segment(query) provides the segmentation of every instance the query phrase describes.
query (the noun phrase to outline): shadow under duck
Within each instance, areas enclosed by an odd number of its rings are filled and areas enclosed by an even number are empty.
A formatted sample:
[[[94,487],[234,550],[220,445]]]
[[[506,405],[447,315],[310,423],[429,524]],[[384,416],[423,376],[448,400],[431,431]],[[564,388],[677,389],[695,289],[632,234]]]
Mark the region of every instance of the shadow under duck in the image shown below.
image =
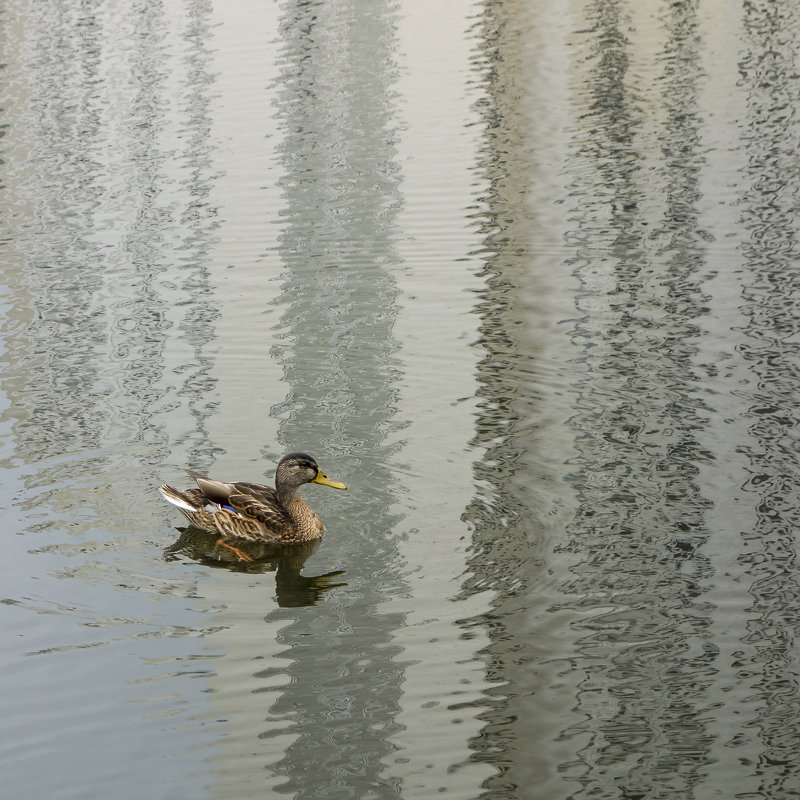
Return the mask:
[[[219,543],[235,551],[245,560],[249,560],[238,548],[228,545],[225,540],[236,539],[254,542],[295,543],[311,541],[322,536],[324,529],[322,521],[300,496],[299,488],[307,483],[316,483],[345,491],[346,486],[329,478],[321,471],[314,458],[305,453],[296,452],[285,455],[278,464],[275,476],[275,488],[255,483],[243,482],[226,483],[206,478],[188,469],[188,474],[195,479],[198,488],[181,491],[165,484],[158,489],[166,500],[177,507],[190,523],[197,527],[220,535]]]
[[[336,570],[310,576],[302,575],[306,561],[320,548],[321,537],[307,542],[279,543],[237,541],[236,548],[229,544],[221,544],[217,534],[191,525],[180,529],[180,537],[163,551],[165,560],[170,561],[185,557],[210,567],[226,569],[247,574],[274,573],[277,603],[279,607],[296,607],[316,604],[328,591],[348,586],[343,579],[344,570]]]

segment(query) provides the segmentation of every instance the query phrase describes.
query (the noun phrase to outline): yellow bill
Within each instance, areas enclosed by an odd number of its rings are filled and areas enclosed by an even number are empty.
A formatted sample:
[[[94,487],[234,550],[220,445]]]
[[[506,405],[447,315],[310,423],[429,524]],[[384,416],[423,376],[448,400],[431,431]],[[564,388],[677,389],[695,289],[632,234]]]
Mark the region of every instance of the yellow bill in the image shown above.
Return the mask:
[[[329,478],[323,473],[319,471],[313,481],[319,484],[333,488],[343,490],[347,489],[346,485],[342,483],[334,481]]]

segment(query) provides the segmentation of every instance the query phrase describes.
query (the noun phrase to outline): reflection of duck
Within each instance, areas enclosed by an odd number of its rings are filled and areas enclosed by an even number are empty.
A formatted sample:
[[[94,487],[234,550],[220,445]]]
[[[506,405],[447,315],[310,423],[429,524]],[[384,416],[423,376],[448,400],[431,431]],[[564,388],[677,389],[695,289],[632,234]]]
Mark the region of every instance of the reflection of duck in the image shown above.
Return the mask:
[[[217,535],[195,527],[180,528],[181,536],[163,552],[166,560],[174,560],[181,554],[209,566],[224,567],[236,572],[256,573],[275,572],[275,582],[278,605],[282,607],[294,607],[312,605],[318,601],[324,592],[348,585],[335,581],[344,571],[332,571],[318,576],[306,577],[300,574],[308,558],[316,552],[322,541],[318,538],[307,542],[291,544],[256,542],[239,542],[240,548],[233,548],[220,542]],[[241,554],[247,555],[247,563],[242,563]]]
[[[200,487],[182,492],[166,485],[161,486],[159,490],[166,500],[176,506],[194,526],[219,534],[218,543],[232,550],[244,560],[249,560],[248,556],[224,540],[237,539],[250,542],[291,543],[311,541],[322,536],[324,529],[321,520],[300,497],[299,490],[302,485],[312,482],[343,490],[347,488],[344,484],[333,481],[321,472],[315,460],[305,453],[289,453],[282,458],[276,470],[275,488],[247,482],[225,483],[205,478],[196,473],[188,471]]]

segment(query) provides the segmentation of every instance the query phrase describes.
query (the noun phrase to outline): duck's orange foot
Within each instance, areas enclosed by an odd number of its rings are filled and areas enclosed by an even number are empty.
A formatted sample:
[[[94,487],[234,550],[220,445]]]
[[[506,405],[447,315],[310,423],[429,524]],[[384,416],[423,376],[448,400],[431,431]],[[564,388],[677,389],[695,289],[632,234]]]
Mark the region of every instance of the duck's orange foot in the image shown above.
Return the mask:
[[[246,562],[252,562],[253,560],[251,557],[238,548],[228,543],[223,539],[221,538],[217,540],[217,544],[227,548],[234,552],[239,559]]]

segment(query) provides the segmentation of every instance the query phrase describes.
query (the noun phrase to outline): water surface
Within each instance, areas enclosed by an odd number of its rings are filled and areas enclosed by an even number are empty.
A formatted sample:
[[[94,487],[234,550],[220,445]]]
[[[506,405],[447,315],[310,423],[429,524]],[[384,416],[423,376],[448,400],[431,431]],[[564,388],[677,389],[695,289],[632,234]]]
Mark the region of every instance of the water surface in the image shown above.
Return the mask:
[[[9,797],[298,798],[790,798],[798,793],[797,512],[798,279],[797,53],[800,13],[783,4],[506,2],[162,3],[109,4],[14,0],[2,9],[2,334],[0,338],[0,447],[5,553],[2,572],[2,766]],[[303,490],[328,530],[312,548],[258,549],[246,564],[182,522],[155,492],[162,480],[182,484],[184,466],[227,479],[269,480],[283,452],[306,449],[350,491]]]

